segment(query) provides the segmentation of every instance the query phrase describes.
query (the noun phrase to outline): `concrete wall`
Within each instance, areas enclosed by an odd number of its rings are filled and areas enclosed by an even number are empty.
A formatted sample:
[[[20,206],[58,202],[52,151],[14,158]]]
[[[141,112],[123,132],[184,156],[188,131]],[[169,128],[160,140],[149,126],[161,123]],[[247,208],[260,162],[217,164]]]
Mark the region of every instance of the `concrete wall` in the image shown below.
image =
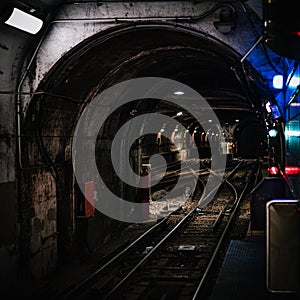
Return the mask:
[[[23,202],[28,205],[27,210],[30,206],[30,218],[24,221],[24,227],[28,226],[28,233],[30,237],[29,245],[29,258],[28,262],[31,273],[34,278],[42,278],[50,274],[55,270],[57,259],[57,240],[56,217],[56,192],[54,180],[50,172],[44,171],[41,171],[30,174],[23,182],[28,184],[28,186],[32,186],[31,192],[24,195]]]
[[[1,266],[0,271],[1,289],[10,289],[17,279],[19,260],[19,238],[20,226],[19,221],[20,205],[17,195],[17,179],[16,170],[17,160],[16,151],[17,147],[16,124],[16,116],[15,95],[9,92],[15,91],[23,57],[24,50],[26,50],[26,37],[23,33],[4,26],[0,24],[0,92],[0,186],[0,264]]]

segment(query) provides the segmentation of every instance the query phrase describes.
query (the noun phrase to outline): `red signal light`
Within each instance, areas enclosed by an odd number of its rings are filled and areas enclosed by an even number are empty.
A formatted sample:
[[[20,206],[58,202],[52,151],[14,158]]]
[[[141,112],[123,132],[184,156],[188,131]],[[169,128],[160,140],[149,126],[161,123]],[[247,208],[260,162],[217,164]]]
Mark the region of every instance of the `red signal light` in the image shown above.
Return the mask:
[[[299,174],[300,172],[300,167],[296,166],[286,166],[285,169],[286,176],[287,175]]]
[[[273,166],[269,168],[269,173],[272,175],[277,175],[279,173],[279,169],[275,166]]]

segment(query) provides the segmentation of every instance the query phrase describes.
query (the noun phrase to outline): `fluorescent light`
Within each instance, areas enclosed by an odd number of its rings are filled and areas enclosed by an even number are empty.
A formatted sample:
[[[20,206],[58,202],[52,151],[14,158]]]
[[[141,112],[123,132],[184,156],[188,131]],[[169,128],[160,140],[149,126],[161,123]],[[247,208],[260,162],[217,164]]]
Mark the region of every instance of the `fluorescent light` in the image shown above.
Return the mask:
[[[36,34],[41,28],[43,24],[43,21],[39,19],[16,8],[15,7],[9,19],[4,23],[32,34]]]
[[[275,75],[273,78],[273,87],[276,89],[282,89],[283,87],[283,76],[281,75]]]
[[[300,131],[296,130],[286,130],[285,133],[286,136],[289,137],[299,137],[300,135]]]
[[[293,76],[290,81],[289,83],[289,87],[297,87],[300,83],[300,78],[296,76]]]
[[[273,78],[273,87],[276,89],[282,89],[283,87],[283,76],[281,75],[275,75]],[[288,87],[297,87],[300,83],[300,78],[297,76],[293,76],[289,82]]]
[[[179,112],[175,115],[180,116],[184,113],[180,111],[181,112]]]
[[[184,95],[184,92],[180,91],[177,91],[173,93],[176,95]]]

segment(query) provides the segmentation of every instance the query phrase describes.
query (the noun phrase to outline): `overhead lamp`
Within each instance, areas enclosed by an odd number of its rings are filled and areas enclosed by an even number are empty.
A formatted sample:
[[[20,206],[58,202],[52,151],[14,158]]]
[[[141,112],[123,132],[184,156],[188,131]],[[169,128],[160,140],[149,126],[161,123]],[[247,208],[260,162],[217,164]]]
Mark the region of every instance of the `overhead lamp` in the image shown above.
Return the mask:
[[[297,76],[293,76],[290,81],[288,86],[291,87],[297,87],[300,83],[300,78]]]
[[[173,93],[176,95],[184,95],[184,92],[182,91],[177,91]]]
[[[273,88],[278,89],[282,89],[283,87],[283,76],[281,75],[275,75],[273,78]]]
[[[5,22],[5,24],[6,24],[31,34],[35,34],[39,32],[39,31],[43,25],[43,21],[40,19],[30,14],[19,9],[14,7],[11,14]]]
[[[275,75],[273,78],[273,88],[278,89],[282,89],[284,85],[283,80],[283,76],[281,75]],[[290,80],[288,84],[288,87],[293,88],[293,87],[297,87],[300,83],[300,77],[296,76],[293,76]]]

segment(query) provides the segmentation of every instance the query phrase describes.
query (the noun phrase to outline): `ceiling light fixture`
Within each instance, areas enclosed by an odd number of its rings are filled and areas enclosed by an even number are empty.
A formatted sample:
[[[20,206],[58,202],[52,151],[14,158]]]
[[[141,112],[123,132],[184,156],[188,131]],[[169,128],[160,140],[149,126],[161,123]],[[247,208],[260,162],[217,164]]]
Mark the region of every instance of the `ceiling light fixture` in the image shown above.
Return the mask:
[[[43,21],[40,19],[17,8],[13,8],[13,10],[11,14],[7,20],[5,21],[5,25],[6,24],[31,34],[35,34],[39,32],[43,25]]]
[[[281,75],[275,75],[273,78],[273,88],[278,89],[282,89],[283,87],[283,76]]]
[[[184,95],[184,92],[180,91],[177,91],[173,93],[176,95]]]
[[[300,83],[300,78],[297,76],[293,76],[290,81],[288,86],[291,87],[297,87]]]

